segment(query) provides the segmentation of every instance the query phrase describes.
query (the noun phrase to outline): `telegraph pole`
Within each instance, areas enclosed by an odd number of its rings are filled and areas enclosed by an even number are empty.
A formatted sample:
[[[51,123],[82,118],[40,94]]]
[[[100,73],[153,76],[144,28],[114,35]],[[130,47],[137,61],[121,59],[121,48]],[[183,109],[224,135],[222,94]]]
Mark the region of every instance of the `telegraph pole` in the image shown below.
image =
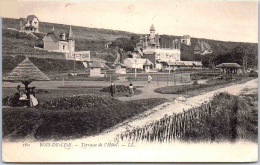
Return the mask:
[[[169,76],[170,74],[170,69],[171,71],[170,63],[170,59],[168,64],[169,66]]]
[[[135,58],[135,81],[136,79],[137,75],[136,71],[137,73],[137,66],[136,68],[137,60]]]
[[[76,58],[74,53],[74,78],[75,76],[75,69],[76,65],[75,67],[76,63]]]

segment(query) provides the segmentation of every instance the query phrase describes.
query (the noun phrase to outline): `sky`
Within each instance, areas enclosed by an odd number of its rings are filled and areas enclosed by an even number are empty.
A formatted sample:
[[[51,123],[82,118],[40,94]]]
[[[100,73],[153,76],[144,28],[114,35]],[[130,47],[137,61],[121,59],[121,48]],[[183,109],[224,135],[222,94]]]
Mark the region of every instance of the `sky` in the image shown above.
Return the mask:
[[[251,42],[258,43],[258,1],[216,1],[196,0],[192,1],[184,0],[113,0],[83,0],[65,1],[55,0],[51,1],[43,0],[20,0],[18,3],[18,17],[27,17],[27,15],[33,14],[38,17],[40,21],[73,25],[88,27],[110,29],[127,31],[142,34],[147,34],[152,23],[154,25],[156,30],[159,34],[178,35],[178,36],[187,35],[194,37],[212,39],[226,41]]]

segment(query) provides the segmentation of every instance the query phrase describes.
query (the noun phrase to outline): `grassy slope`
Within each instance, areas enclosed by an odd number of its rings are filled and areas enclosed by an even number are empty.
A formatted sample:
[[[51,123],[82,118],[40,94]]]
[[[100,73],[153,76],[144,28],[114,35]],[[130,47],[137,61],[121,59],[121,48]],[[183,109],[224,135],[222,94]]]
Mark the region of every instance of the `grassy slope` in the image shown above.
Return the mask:
[[[75,40],[76,44],[75,47],[76,51],[91,51],[91,55],[94,56],[101,57],[99,58],[107,59],[106,55],[112,59],[109,60],[113,61],[115,59],[114,50],[109,48],[105,48],[105,43],[110,42],[108,41],[113,41],[117,38],[124,37],[130,38],[129,37],[133,34],[128,32],[111,30],[103,29],[92,28],[76,26],[72,26],[73,33],[76,39]],[[44,33],[48,33],[47,32],[52,30],[53,26],[60,32],[64,32],[68,33],[69,27],[69,25],[57,24],[54,23],[40,22],[40,31]],[[2,21],[3,29],[10,28],[14,28],[18,29],[19,24],[19,20],[17,19],[7,18],[3,18]],[[3,44],[6,45],[13,45],[18,43],[22,44],[24,44],[18,41],[15,42],[16,38],[13,37],[11,38],[3,33]],[[33,47],[32,45],[32,49],[28,49],[24,52],[34,52]],[[8,50],[13,50],[12,48],[8,48]],[[22,48],[23,45],[18,46]]]
[[[100,58],[105,59],[112,62],[116,59],[115,48],[105,48],[105,43],[116,40],[118,38],[124,37],[127,38],[137,35],[137,34],[121,31],[102,29],[84,27],[76,26],[72,26],[73,32],[76,38],[76,50],[79,51],[87,50],[91,51],[91,56]],[[18,35],[8,35],[8,30],[5,28],[18,28],[19,23],[19,19],[3,18],[3,55],[14,55],[14,53],[7,53],[11,51],[17,53],[25,52],[28,53],[35,53],[35,50],[33,49],[33,45],[41,42],[34,39],[30,40],[26,39],[27,38],[15,37]],[[257,44],[252,43],[254,44],[235,42],[228,42],[212,40],[206,40],[213,49],[213,54],[209,55],[212,57],[231,51],[232,49],[241,44],[246,45],[244,44],[250,45],[257,49]],[[191,38],[191,47],[183,44],[181,46],[181,60],[200,60],[205,57],[207,62],[209,57],[195,56],[194,57],[193,50],[198,40],[197,38]],[[54,25],[55,29],[61,32],[68,32],[69,25],[57,24],[53,23],[41,22],[40,25],[40,31],[45,33],[51,30]],[[172,43],[172,40],[177,38],[180,39],[180,36],[168,35],[161,35],[162,43]]]

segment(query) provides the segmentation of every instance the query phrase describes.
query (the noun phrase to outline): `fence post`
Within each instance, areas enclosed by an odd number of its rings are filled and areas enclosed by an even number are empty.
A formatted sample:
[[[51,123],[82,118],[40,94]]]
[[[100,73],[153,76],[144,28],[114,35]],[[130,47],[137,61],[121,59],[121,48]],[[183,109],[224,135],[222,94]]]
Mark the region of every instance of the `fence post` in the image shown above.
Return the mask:
[[[158,78],[158,74],[157,77],[157,86],[159,86]]]
[[[177,74],[174,74],[174,87],[176,85],[176,81],[175,76]]]
[[[237,129],[236,131],[237,123],[237,111],[238,107],[237,103],[238,105],[238,100],[236,100],[235,105],[232,109],[231,112],[231,118],[230,122],[231,130],[231,140],[234,141],[236,140],[237,136]]]

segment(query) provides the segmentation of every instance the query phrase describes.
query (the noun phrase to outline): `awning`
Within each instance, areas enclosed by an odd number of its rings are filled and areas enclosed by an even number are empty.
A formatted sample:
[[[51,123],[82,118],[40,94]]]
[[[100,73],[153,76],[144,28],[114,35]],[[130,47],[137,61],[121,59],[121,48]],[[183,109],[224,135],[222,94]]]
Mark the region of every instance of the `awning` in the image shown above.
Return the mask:
[[[8,81],[23,81],[27,80],[34,81],[49,81],[50,79],[42,72],[26,57],[20,64],[9,73],[8,73],[6,77],[3,78],[3,80]]]
[[[223,63],[218,65],[215,67],[220,68],[226,68],[237,69],[242,67],[239,65],[240,64],[235,63]]]

